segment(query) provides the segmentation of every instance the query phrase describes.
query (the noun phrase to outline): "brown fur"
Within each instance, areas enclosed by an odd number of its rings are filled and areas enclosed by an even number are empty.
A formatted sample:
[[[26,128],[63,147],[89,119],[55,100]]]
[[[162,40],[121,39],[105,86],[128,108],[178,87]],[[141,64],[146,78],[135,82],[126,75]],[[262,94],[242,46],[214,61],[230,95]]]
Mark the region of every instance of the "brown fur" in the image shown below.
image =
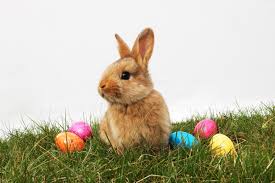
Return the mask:
[[[116,34],[116,38],[118,42],[118,48],[121,59],[120,59],[109,66],[104,72],[98,88],[99,94],[109,102],[109,107],[105,115],[100,124],[100,138],[106,143],[112,145],[119,154],[123,153],[124,149],[143,144],[147,144],[153,147],[159,148],[167,145],[170,132],[170,119],[168,109],[160,93],[153,89],[153,85],[148,70],[148,63],[153,51],[154,41],[154,35],[152,30],[147,28],[139,35],[131,51],[123,40]],[[120,77],[122,72],[128,71],[131,75],[130,80],[122,80]]]

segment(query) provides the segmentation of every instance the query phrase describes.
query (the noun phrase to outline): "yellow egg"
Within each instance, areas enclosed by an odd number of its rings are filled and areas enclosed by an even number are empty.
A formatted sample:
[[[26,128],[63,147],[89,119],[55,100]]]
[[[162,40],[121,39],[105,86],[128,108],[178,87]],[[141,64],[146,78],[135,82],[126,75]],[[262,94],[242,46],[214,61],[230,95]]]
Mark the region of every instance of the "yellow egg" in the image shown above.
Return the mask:
[[[228,154],[234,155],[235,157],[236,153],[236,150],[235,150],[233,142],[225,135],[221,134],[217,134],[213,136],[210,142],[211,149],[214,154],[218,156],[224,156]]]

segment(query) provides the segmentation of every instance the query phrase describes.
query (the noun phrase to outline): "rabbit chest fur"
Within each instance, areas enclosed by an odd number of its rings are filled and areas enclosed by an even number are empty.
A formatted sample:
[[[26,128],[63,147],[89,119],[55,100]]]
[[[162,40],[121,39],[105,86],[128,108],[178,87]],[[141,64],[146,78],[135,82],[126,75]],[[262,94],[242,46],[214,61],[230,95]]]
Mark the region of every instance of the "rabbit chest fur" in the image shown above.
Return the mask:
[[[145,144],[145,143],[151,146],[158,147],[164,146],[168,144],[168,137],[170,133],[170,120],[168,110],[161,95],[157,91],[153,90],[147,97],[133,104],[129,105],[111,104],[109,107],[101,124],[101,138],[105,139],[106,143],[111,143],[112,146],[119,149],[122,149],[138,145]]]

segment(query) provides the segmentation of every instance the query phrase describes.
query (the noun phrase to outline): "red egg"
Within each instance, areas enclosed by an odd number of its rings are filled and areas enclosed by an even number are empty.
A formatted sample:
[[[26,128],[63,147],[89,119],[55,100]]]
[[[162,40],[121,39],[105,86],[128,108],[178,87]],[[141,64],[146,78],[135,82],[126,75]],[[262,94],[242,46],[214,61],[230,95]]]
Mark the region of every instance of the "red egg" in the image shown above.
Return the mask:
[[[55,138],[55,143],[58,148],[59,149],[63,152],[71,152],[80,151],[84,149],[85,143],[80,137],[73,133],[69,132],[61,132],[63,133],[59,133]]]

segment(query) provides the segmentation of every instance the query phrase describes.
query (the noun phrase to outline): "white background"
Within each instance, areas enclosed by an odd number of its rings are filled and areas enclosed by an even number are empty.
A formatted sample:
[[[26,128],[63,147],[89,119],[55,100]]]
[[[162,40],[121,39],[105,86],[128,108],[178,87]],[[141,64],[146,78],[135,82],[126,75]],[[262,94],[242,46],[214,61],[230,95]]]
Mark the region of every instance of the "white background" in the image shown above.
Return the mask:
[[[65,110],[72,120],[81,119],[85,116],[100,117],[106,109],[106,102],[97,94],[97,85],[102,72],[106,66],[118,58],[114,34],[118,32],[131,47],[139,31],[146,27],[152,27],[155,32],[155,49],[151,60],[150,67],[155,86],[164,96],[168,104],[172,120],[180,120],[198,113],[202,114],[210,110],[221,111],[237,108],[236,102],[241,107],[261,104],[261,102],[275,102],[275,1],[271,0],[196,1],[181,0],[177,1],[148,1],[144,0],[134,1],[88,1],[50,0],[44,1],[32,0],[0,0],[0,130],[22,126],[21,119],[28,116],[36,120],[57,120],[65,114]],[[30,123],[29,119],[24,123]]]

